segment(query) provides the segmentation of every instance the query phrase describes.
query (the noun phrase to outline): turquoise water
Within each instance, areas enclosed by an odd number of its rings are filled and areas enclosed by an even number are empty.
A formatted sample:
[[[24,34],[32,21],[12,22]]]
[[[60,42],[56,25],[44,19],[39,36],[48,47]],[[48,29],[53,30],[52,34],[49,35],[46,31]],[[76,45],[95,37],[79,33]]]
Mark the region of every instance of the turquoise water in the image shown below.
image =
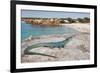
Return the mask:
[[[67,28],[63,26],[49,27],[51,26],[40,26],[28,24],[24,22],[21,22],[21,39],[23,40],[29,37],[30,35],[35,36],[47,35],[58,34],[62,34],[60,35],[65,34],[73,34],[79,32],[77,30],[67,27]]]

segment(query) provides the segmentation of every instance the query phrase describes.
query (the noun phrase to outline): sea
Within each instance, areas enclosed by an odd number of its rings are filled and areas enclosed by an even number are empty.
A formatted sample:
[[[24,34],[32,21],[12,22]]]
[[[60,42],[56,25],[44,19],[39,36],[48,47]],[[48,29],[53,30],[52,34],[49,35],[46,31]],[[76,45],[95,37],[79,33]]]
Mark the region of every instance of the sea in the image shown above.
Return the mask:
[[[45,35],[49,35],[58,34],[56,35],[60,34],[58,35],[69,34],[73,34],[78,33],[78,31],[72,28],[66,27],[62,25],[63,26],[53,26],[55,27],[51,26],[53,27],[49,26],[45,26],[33,25],[25,22],[21,22],[21,40],[23,40],[29,37],[30,36],[36,36],[34,37]]]

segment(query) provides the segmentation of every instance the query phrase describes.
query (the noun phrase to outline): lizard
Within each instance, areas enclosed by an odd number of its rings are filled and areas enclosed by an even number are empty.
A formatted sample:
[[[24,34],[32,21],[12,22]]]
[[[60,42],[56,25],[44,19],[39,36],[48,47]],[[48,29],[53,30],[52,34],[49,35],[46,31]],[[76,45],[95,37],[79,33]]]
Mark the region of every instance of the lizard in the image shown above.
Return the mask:
[[[46,56],[50,57],[57,58],[57,57],[45,54],[41,53],[33,52],[29,51],[34,48],[41,47],[50,47],[51,49],[56,48],[64,48],[65,44],[69,42],[73,36],[76,36],[74,35],[72,36],[71,36],[62,41],[58,42],[52,42],[44,43],[40,43],[29,46],[24,50],[24,54],[29,55],[39,55]]]

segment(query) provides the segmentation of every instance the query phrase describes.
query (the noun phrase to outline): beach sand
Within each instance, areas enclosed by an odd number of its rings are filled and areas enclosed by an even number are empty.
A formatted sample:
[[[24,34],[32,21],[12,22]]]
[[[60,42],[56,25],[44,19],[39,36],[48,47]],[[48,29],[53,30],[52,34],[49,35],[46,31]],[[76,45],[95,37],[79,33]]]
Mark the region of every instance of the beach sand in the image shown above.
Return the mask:
[[[70,24],[61,24],[64,25],[65,27],[69,27],[77,30],[80,32],[84,32],[89,33],[90,31],[90,24],[88,23],[74,23]]]

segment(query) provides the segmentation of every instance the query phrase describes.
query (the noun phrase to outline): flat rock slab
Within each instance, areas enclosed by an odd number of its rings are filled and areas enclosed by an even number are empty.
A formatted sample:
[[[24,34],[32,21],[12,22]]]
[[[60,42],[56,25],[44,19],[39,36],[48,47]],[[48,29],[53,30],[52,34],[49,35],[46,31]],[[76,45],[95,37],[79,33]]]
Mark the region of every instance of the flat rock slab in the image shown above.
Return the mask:
[[[56,58],[46,56],[38,55],[25,55],[21,57],[21,59],[22,63],[31,62],[39,62],[54,61],[62,61],[77,60],[86,60],[90,59],[90,35],[89,34],[85,34],[81,33],[82,34],[79,34],[73,37],[72,40],[68,41],[70,42],[66,44],[64,48],[52,48],[52,49],[48,47],[42,47],[34,48],[31,50],[29,51],[34,52],[36,52],[45,54],[55,56]],[[55,37],[58,39],[54,39],[57,40],[61,38],[57,37]],[[61,40],[63,40],[65,36],[63,36]],[[53,41],[54,37],[51,38]]]

